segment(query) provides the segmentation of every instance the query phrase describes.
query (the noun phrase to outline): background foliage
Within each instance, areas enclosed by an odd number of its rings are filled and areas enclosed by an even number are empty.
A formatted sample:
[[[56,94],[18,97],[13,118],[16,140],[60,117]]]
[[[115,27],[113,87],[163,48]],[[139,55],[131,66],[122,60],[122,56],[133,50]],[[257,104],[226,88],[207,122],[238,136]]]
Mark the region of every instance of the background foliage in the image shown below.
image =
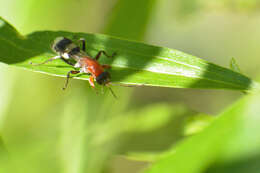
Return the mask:
[[[113,87],[120,99],[116,101],[108,94],[97,94],[90,89],[86,81],[72,80],[70,87],[65,91],[61,90],[64,82],[62,78],[35,73],[0,64],[0,128],[1,132],[0,149],[0,172],[63,172],[67,173],[90,172],[174,172],[258,172],[259,152],[260,147],[258,130],[259,118],[259,94],[245,95],[235,91],[176,89],[145,87],[129,88]],[[259,41],[260,37],[259,24],[259,3],[253,0],[225,1],[182,0],[170,1],[147,0],[139,1],[111,0],[107,1],[97,0],[59,0],[55,1],[47,0],[8,1],[0,0],[0,14],[24,35],[31,33],[37,30],[67,30],[74,32],[103,33],[111,35],[176,49],[192,54],[219,65],[228,68],[231,58],[234,57],[242,72],[253,79],[257,79],[259,74]]]

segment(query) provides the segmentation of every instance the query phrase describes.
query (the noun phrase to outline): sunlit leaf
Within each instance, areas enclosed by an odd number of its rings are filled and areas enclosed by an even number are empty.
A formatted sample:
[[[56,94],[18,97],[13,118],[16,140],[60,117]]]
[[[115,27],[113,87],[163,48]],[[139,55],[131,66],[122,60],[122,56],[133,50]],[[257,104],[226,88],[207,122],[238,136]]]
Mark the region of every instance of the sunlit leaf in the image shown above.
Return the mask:
[[[103,35],[78,33],[45,31],[39,32],[35,32],[26,36],[19,35],[14,28],[1,18],[0,31],[0,61],[10,65],[22,67],[33,71],[40,72],[52,75],[65,77],[68,71],[74,68],[58,60],[48,64],[37,66],[32,66],[29,62],[39,63],[55,55],[50,48],[51,44],[56,37],[63,36],[71,38],[85,38],[87,42],[87,52],[91,55],[96,55],[99,50],[104,50],[111,54],[116,51],[117,56],[112,59],[102,57],[101,63],[107,63],[112,66],[111,73],[113,83],[117,83],[133,85],[140,85],[185,88],[197,88],[218,89],[249,90],[257,86],[252,80],[245,76],[228,69],[212,64],[193,56],[173,49],[163,48],[135,42],[118,39]],[[82,75],[77,79],[88,79],[88,75]]]

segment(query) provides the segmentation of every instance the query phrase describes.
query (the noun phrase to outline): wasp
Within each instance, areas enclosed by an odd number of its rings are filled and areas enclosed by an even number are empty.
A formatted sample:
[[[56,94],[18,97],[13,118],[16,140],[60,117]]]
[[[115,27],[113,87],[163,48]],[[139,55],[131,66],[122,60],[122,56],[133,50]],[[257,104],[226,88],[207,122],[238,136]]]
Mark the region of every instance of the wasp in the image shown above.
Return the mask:
[[[93,58],[86,53],[86,46],[85,39],[79,39],[78,42],[82,42],[82,49],[78,44],[74,42],[70,39],[65,37],[59,37],[54,40],[54,41],[51,47],[54,52],[58,55],[49,59],[44,62],[37,64],[32,64],[35,65],[40,65],[52,61],[56,59],[60,59],[79,70],[72,70],[67,73],[66,81],[63,90],[67,88],[69,80],[70,79],[72,74],[76,74],[81,73],[90,74],[89,81],[91,87],[95,88],[94,79],[99,85],[108,86],[111,80],[111,77],[109,72],[104,70],[111,68],[111,66],[107,64],[105,64],[101,65],[98,61],[101,55],[103,54],[107,57],[110,58],[114,57],[117,53],[113,53],[110,57],[104,50],[99,51],[95,57]],[[109,87],[108,87],[113,95],[115,97],[116,97],[111,88]],[[70,61],[73,60],[74,62]]]

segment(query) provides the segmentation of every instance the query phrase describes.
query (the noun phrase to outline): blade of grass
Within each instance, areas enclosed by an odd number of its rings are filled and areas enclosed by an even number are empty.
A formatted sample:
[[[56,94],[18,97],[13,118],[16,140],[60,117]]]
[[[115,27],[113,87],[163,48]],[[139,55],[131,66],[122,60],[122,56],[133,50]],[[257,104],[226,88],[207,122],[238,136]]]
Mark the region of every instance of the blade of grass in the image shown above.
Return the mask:
[[[105,34],[116,36],[133,40],[141,40],[145,37],[145,33],[147,29],[147,26],[151,17],[151,15],[153,10],[156,5],[157,0],[141,0],[143,1],[135,0],[128,1],[122,0],[118,0],[113,9],[108,20],[108,23],[105,29]]]
[[[117,56],[112,59],[101,58],[101,63],[106,63],[112,65],[111,74],[113,83],[133,85],[138,85],[183,88],[227,89],[246,91],[259,86],[246,76],[228,69],[216,65],[188,54],[172,49],[154,46],[120,39],[98,34],[94,34],[74,33],[58,31],[59,32],[47,31],[35,32],[25,37],[19,35],[13,27],[4,20],[0,18],[0,61],[7,64],[22,67],[34,71],[59,76],[65,77],[68,71],[74,68],[58,60],[41,66],[32,66],[29,62],[39,63],[44,61],[54,55],[50,48],[52,41],[59,36],[63,36],[71,38],[82,37],[86,39],[88,45],[87,52],[93,56],[100,50],[104,50],[110,53],[116,52]],[[78,78],[87,80],[89,76],[83,75]]]
[[[219,118],[215,121],[207,128],[199,134],[187,139],[178,145],[175,149],[170,151],[168,155],[167,155],[144,172],[149,173],[156,173],[160,172],[169,173],[175,172],[190,173],[209,172],[207,173],[222,172],[235,172],[244,173],[249,172],[253,173],[259,172],[260,166],[259,167],[260,153],[260,137],[259,132],[260,128],[259,123],[259,115],[260,111],[259,107],[260,93],[254,95],[250,95],[245,97],[221,114]]]

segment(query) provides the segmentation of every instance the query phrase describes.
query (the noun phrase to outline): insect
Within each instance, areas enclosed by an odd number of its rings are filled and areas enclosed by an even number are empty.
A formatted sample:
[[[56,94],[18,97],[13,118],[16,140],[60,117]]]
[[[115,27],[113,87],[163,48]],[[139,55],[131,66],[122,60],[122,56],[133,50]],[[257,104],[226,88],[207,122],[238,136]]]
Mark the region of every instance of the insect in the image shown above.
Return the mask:
[[[101,55],[104,54],[106,57],[111,58],[115,56],[117,54],[113,53],[114,54],[110,56],[103,50],[99,51],[95,57],[93,58],[90,56],[85,52],[86,46],[85,40],[83,39],[79,39],[78,42],[82,42],[82,50],[79,45],[80,44],[77,44],[70,39],[63,37],[59,37],[54,40],[54,41],[52,45],[52,48],[54,52],[58,54],[58,55],[49,59],[44,62],[37,64],[32,64],[35,65],[40,65],[52,61],[56,59],[60,59],[64,61],[66,63],[80,70],[72,70],[67,73],[67,76],[66,80],[64,88],[63,86],[64,91],[68,86],[69,78],[71,78],[71,74],[76,74],[81,73],[90,74],[89,81],[91,87],[95,88],[94,79],[99,84],[104,86],[108,86],[110,82],[111,78],[109,72],[108,72],[104,70],[110,68],[110,65],[105,64],[101,65],[98,61]],[[110,87],[108,87],[114,97],[116,97],[114,93]],[[70,61],[72,60],[76,62],[74,62]]]

